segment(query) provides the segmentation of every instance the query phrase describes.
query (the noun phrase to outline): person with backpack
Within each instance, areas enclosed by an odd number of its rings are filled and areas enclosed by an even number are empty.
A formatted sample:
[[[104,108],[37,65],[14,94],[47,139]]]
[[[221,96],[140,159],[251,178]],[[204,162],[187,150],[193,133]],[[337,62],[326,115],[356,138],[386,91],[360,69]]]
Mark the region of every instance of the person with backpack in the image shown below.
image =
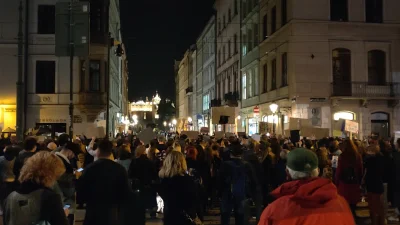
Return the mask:
[[[55,155],[49,152],[42,151],[28,158],[21,170],[19,178],[20,183],[20,187],[9,195],[4,204],[4,214],[3,221],[4,225],[26,225],[30,224],[37,225],[47,224],[62,225],[68,225],[67,215],[69,214],[68,209],[65,208],[59,195],[51,189],[54,185],[59,177],[65,172],[65,167],[61,159]]]
[[[221,225],[230,225],[230,218],[232,210],[234,210],[235,216],[235,225],[243,225],[245,217],[244,214],[244,205],[248,197],[251,196],[250,191],[249,179],[251,176],[247,175],[251,170],[242,159],[243,149],[241,145],[235,145],[230,148],[231,158],[229,161],[224,161],[221,165],[219,173],[219,177],[221,194],[222,199],[221,204]]]
[[[349,139],[346,139],[343,144],[343,152],[340,156],[338,160],[338,166],[336,170],[335,179],[335,183],[337,186],[339,194],[344,197],[349,204],[355,218],[355,214],[356,204],[361,200],[361,195],[360,186],[363,175],[363,165],[362,158],[357,149],[353,141]]]

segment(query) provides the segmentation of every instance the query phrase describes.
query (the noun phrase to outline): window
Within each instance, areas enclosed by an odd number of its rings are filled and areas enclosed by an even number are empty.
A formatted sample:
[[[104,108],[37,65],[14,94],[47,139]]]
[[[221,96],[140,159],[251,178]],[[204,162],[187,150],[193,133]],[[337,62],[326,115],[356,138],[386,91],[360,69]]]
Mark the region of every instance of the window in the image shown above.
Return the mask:
[[[228,40],[228,60],[231,56],[231,42],[232,41]]]
[[[55,61],[36,61],[36,93],[39,94],[51,94],[55,93],[55,79],[56,65]]]
[[[273,59],[272,62],[271,67],[272,65],[272,70],[271,85],[271,91],[276,89],[276,71],[277,73],[276,68],[276,59]]]
[[[246,74],[245,72],[242,76],[242,99],[246,99],[247,97],[247,89],[246,82],[247,84],[246,79]]]
[[[257,47],[259,43],[259,23],[258,25],[257,23],[253,25],[254,35],[254,47]]]
[[[287,0],[281,0],[281,18],[282,26],[284,26],[287,22]]]
[[[274,6],[271,11],[271,34],[273,34],[276,30],[276,6]]]
[[[246,18],[247,14],[247,2],[244,0],[242,0],[242,5],[241,10],[242,8],[242,14],[243,18]]]
[[[232,18],[231,11],[230,7],[228,10],[228,22],[231,22]]]
[[[234,7],[235,15],[239,14],[238,13],[238,0],[234,0]]]
[[[258,68],[254,68],[252,71],[253,81],[253,96],[257,96],[259,94],[259,90],[258,86],[259,88],[258,83],[259,85],[258,76]]]
[[[221,50],[219,50],[218,53],[218,64],[220,67],[222,63],[221,59],[222,61],[221,56]]]
[[[247,11],[248,9],[247,13],[250,14],[252,12],[253,6],[252,1],[251,0],[247,0]]]
[[[218,25],[219,31],[220,33],[222,29],[221,23],[221,19],[219,17],[218,21]]]
[[[222,59],[223,57],[223,64],[226,60],[226,53],[225,44],[223,47]]]
[[[348,4],[347,0],[330,0],[330,9],[331,21],[341,21],[343,22],[348,21]]]
[[[91,60],[90,63],[89,80],[90,91],[100,91],[100,61],[96,60]]]
[[[104,39],[105,25],[105,17],[103,14],[103,2],[101,1],[91,1],[90,4],[90,42],[93,43],[104,43]]]
[[[227,92],[229,92],[227,93],[231,92],[231,88],[232,90],[231,85],[231,77],[229,74],[227,78],[228,86]]]
[[[226,17],[227,16],[223,15],[223,28],[227,27],[226,26]]]
[[[38,8],[38,34],[55,34],[55,5],[39,5]]]
[[[386,55],[384,51],[378,50],[373,50],[368,52],[368,84],[371,85],[385,85],[386,81]]]
[[[203,97],[203,111],[205,111],[209,109],[210,105],[210,98],[209,94],[205,95]]]
[[[81,60],[80,63],[80,90],[81,92],[85,92],[85,86],[86,82],[85,81],[86,77],[85,75],[86,69],[85,60]]]
[[[287,70],[287,65],[288,67],[287,60],[287,53],[283,53],[281,57],[282,69],[282,85],[280,86],[284,87],[288,85]]]
[[[247,45],[247,35],[245,34],[243,34],[242,47],[242,54],[243,56],[247,55],[247,50],[248,52]]]
[[[253,90],[254,92],[253,88],[253,84],[254,82],[253,78],[253,74],[251,70],[248,73],[248,95],[250,98],[254,96],[253,93],[254,95]]]
[[[235,55],[238,51],[237,44],[237,34],[234,34],[234,53]]]
[[[382,23],[383,21],[383,1],[381,0],[367,0],[365,1],[366,7],[365,5],[366,17],[366,22],[369,23]]]
[[[351,51],[347,49],[341,48],[332,50],[332,64],[333,86],[333,95],[338,96],[352,96],[351,71]]]
[[[263,20],[263,32],[262,30],[263,37],[262,39],[264,40],[268,38],[268,15],[266,15],[268,14],[264,15]]]
[[[268,65],[266,62],[263,66],[263,82],[262,91],[263,93],[267,93],[268,89]]]
[[[248,30],[247,31],[248,38],[247,41],[248,51],[250,52],[253,48],[253,33],[251,29],[250,29]]]

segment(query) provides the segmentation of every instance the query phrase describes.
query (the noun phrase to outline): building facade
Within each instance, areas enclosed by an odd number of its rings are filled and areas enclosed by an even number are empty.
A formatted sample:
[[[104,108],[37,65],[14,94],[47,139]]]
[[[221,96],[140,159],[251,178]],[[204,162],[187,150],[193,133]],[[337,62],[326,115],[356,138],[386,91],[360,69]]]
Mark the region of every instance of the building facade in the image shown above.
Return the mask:
[[[122,60],[114,54],[115,47],[108,48],[110,40],[108,36],[109,31],[112,37],[120,43],[122,42],[119,27],[119,0],[91,1],[90,24],[90,52],[88,57],[73,57],[73,94],[74,116],[72,121],[69,120],[69,57],[55,57],[55,8],[56,0],[36,0],[34,1],[23,1],[24,53],[25,103],[26,107],[25,116],[25,129],[36,129],[41,127],[50,130],[49,135],[68,132],[68,128],[72,122],[74,126],[74,134],[78,135],[86,133],[87,125],[95,123],[99,126],[105,126],[105,115],[107,100],[106,76],[110,78],[110,129],[108,133],[117,133],[118,122],[117,115],[122,114],[122,96],[126,89],[122,91]],[[0,88],[7,93],[2,103],[8,107],[3,107],[3,118],[11,116],[13,110],[5,110],[15,104],[16,89],[13,88],[18,70],[16,54],[16,39],[18,32],[18,6],[19,1],[8,2],[0,1],[1,9],[1,38],[5,39],[0,41],[2,48],[3,62],[9,62],[5,65],[0,65],[0,71],[5,71],[10,78],[4,85],[10,88]],[[3,119],[4,126],[13,126],[15,119]],[[110,53],[110,61],[108,61],[108,49]],[[105,75],[109,71],[110,76]]]
[[[216,25],[217,33],[217,42],[216,46],[217,50],[216,69],[217,67],[216,86],[216,100],[214,106],[218,106],[222,105],[231,107],[235,107],[235,117],[236,125],[226,125],[225,127],[217,126],[218,131],[224,130],[227,132],[234,132],[241,131],[242,126],[239,119],[240,100],[240,74],[241,69],[240,64],[241,59],[240,54],[240,35],[241,31],[240,14],[240,1],[236,0],[235,1],[229,0],[217,0],[215,6],[217,13],[217,21]]]
[[[15,130],[16,128],[16,103],[17,99],[16,96],[17,90],[16,86],[18,74],[18,32],[19,24],[18,20],[19,14],[19,1],[15,1],[9,2],[4,0],[0,0],[0,75],[2,82],[0,85],[0,132],[9,127]]]
[[[356,121],[359,125],[359,137],[362,138],[373,133],[387,138],[400,129],[399,118],[399,104],[400,90],[399,85],[400,37],[398,31],[400,27],[400,16],[389,9],[400,8],[400,2],[395,0],[351,0],[330,1],[310,0],[281,0],[269,1],[265,0],[260,3],[259,22],[261,30],[259,48],[259,84],[252,88],[253,80],[249,80],[246,64],[251,65],[242,57],[242,88],[244,89],[241,114],[247,118],[246,126],[248,131],[252,128],[251,121],[274,124],[279,135],[289,128],[289,117],[310,119],[314,127],[329,128],[331,135],[341,136],[341,125],[337,120],[344,119]],[[278,111],[273,115],[269,108],[273,102],[279,105]],[[242,46],[242,55],[251,55],[250,46]],[[260,116],[255,119],[253,111],[256,104],[260,109]],[[242,43],[248,43],[249,36],[242,35]]]
[[[198,110],[201,112],[197,119],[197,122],[200,128],[203,127],[209,127],[209,133],[213,133],[214,129],[211,120],[211,101],[215,99],[215,88],[216,66],[215,67],[216,60],[216,56],[215,52],[216,48],[216,34],[215,17],[213,16],[208,22],[200,36],[197,41],[198,45],[197,46],[198,55],[197,53],[197,85],[201,85],[201,92],[198,88],[197,93],[201,95],[201,101],[196,102],[199,108],[199,102],[201,102],[201,110]],[[200,84],[199,79],[202,79]],[[201,59],[199,62],[199,57]]]

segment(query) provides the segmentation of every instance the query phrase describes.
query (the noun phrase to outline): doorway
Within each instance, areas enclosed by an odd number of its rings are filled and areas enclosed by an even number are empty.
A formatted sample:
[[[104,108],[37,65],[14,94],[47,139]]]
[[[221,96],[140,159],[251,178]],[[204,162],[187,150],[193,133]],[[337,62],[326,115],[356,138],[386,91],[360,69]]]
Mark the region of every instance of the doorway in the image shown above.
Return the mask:
[[[388,138],[390,135],[390,120],[389,115],[388,113],[380,112],[376,112],[371,114],[371,133],[383,138]]]

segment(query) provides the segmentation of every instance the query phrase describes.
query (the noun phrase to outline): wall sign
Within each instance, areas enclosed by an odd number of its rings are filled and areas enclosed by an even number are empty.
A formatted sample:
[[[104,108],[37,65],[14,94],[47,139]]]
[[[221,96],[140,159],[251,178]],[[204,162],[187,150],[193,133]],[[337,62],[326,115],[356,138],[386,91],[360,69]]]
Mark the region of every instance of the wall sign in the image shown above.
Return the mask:
[[[44,118],[40,118],[42,119],[37,119],[36,122],[39,123],[65,123],[68,121],[65,119],[58,119]]]

